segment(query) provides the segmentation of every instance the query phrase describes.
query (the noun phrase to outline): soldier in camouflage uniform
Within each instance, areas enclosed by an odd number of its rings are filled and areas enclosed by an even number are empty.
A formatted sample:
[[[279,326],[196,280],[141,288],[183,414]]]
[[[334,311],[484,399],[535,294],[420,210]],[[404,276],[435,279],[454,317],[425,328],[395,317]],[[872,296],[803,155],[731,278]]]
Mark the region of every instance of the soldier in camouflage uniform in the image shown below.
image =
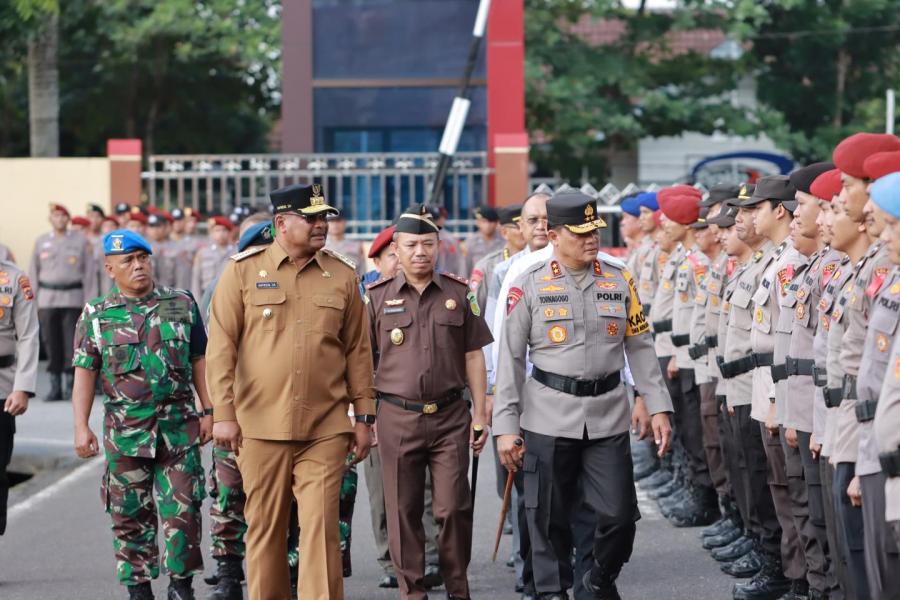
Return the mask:
[[[100,376],[105,397],[104,448],[107,465],[101,487],[101,498],[112,519],[118,580],[128,588],[130,598],[143,600],[153,598],[150,580],[158,576],[157,518],[162,520],[164,539],[163,561],[170,578],[168,600],[193,599],[192,576],[202,570],[200,509],[204,495],[200,445],[211,439],[212,411],[204,380],[206,337],[195,301],[184,291],[154,286],[150,266],[151,246],[137,234],[126,230],[115,230],[104,238],[107,271],[116,282],[109,294],[87,302],[76,326],[73,364],[76,370],[74,402],[76,453],[86,459],[99,453],[99,443],[88,425],[96,379]],[[195,405],[193,385],[203,407],[202,418]]]

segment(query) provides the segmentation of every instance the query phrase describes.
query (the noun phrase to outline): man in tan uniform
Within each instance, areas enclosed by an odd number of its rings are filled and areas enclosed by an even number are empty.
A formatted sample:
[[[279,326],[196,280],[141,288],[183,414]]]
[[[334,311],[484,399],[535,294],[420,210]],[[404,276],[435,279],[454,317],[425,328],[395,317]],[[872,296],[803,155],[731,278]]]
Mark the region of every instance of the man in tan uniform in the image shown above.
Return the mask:
[[[50,220],[53,230],[39,237],[36,241],[29,269],[29,278],[35,288],[42,339],[48,358],[47,370],[50,375],[51,390],[46,400],[62,400],[71,398],[73,378],[71,367],[75,326],[85,302],[97,296],[98,279],[93,248],[84,236],[68,229],[70,218],[68,210],[60,204],[50,204]]]
[[[482,348],[493,340],[472,292],[468,290],[467,281],[447,273],[434,271],[439,249],[438,229],[423,206],[413,206],[399,217],[393,241],[400,261],[396,275],[368,286],[372,339],[379,357],[375,381],[378,394],[379,444],[382,461],[389,548],[403,599],[423,600],[427,597],[423,580],[425,572],[424,535],[422,520],[426,468],[432,473],[433,514],[439,525],[438,550],[441,571],[449,599],[466,600],[470,598],[467,570],[471,556],[472,524],[472,500],[467,478],[469,447],[479,454],[487,438],[474,439],[474,427],[488,424],[485,408],[486,370]],[[461,392],[468,384],[475,410],[471,415]]]
[[[292,497],[297,498],[301,535],[299,599],[343,598],[342,567],[338,525],[339,493],[348,451],[353,450],[355,462],[366,458],[371,441],[370,430],[375,414],[372,358],[364,306],[353,266],[324,249],[327,232],[326,215],[337,211],[326,203],[319,186],[291,185],[271,193],[276,234],[273,244],[253,247],[231,258],[217,285],[210,312],[207,378],[214,407],[214,435],[217,445],[227,446],[237,453],[246,496],[248,586],[251,600],[281,600],[290,596],[290,580],[284,553]],[[357,423],[353,427],[347,415],[352,403]]]
[[[12,457],[15,428],[15,418],[27,410],[29,400],[35,393],[39,346],[38,315],[31,283],[26,275],[11,261],[0,260],[0,401],[3,405],[0,415],[0,536],[5,532],[9,484],[6,469]]]

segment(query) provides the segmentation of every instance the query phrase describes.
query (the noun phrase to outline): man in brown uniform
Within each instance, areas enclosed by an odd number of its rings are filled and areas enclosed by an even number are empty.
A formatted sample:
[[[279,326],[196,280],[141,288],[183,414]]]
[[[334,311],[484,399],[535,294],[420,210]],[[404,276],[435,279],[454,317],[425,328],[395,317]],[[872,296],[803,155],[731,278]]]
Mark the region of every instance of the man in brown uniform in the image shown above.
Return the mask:
[[[73,380],[71,363],[75,325],[85,302],[97,296],[98,279],[94,259],[94,250],[83,235],[68,229],[70,218],[68,210],[60,204],[51,204],[49,217],[53,230],[36,239],[29,270],[29,278],[35,288],[42,340],[48,356],[47,370],[50,375],[51,388],[47,400],[70,399]]]
[[[297,499],[301,532],[299,599],[343,598],[343,588],[338,519],[340,485],[349,449],[358,461],[367,457],[374,414],[371,352],[364,307],[353,267],[323,249],[327,233],[326,215],[337,211],[326,203],[319,186],[291,185],[271,193],[275,219],[275,242],[268,246],[255,246],[232,257],[218,282],[210,313],[207,378],[214,407],[214,435],[217,445],[229,447],[237,453],[246,495],[248,587],[251,600],[289,598],[289,573],[284,554],[292,496]],[[350,404],[354,406],[355,428],[347,417]]]
[[[479,454],[487,438],[474,439],[474,426],[486,425],[485,404],[486,371],[482,348],[493,340],[466,281],[449,274],[434,272],[439,248],[438,228],[423,207],[416,206],[401,215],[397,222],[394,243],[401,263],[395,276],[373,284],[368,291],[373,343],[379,356],[375,382],[378,393],[379,444],[382,461],[390,550],[403,599],[424,600],[427,596],[423,581],[425,563],[422,519],[426,467],[432,471],[433,513],[440,526],[438,545],[440,566],[449,599],[470,598],[466,572],[471,555],[472,500],[467,478],[470,446]],[[471,416],[461,392],[467,384],[475,407]]]

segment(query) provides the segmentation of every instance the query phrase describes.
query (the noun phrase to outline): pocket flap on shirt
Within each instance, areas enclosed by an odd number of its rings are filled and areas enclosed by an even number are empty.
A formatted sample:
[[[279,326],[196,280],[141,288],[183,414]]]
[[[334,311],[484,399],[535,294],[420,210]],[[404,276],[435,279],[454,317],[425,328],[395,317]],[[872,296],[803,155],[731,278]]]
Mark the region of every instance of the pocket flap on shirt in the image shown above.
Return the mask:
[[[314,304],[320,307],[326,307],[341,310],[346,306],[343,298],[339,296],[329,295],[315,295],[311,297]]]
[[[251,303],[256,306],[276,304],[283,304],[286,300],[286,296],[284,290],[280,289],[257,289],[252,291],[251,296]]]

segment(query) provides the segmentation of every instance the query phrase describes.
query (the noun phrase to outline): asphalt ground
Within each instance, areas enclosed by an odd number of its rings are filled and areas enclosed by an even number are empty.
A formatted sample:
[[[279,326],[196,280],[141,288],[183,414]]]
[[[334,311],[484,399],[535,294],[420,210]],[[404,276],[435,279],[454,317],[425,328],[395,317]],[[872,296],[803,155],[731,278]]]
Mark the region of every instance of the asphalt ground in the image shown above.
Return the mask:
[[[34,398],[25,416],[19,418],[12,470],[36,472],[35,476],[11,490],[9,522],[6,535],[0,538],[0,600],[108,599],[128,597],[126,591],[115,581],[110,522],[100,502],[99,489],[103,460],[80,461],[72,448],[72,415],[70,402],[48,403]],[[720,572],[716,564],[701,547],[697,529],[675,529],[660,515],[655,504],[638,492],[643,518],[638,524],[634,555],[619,579],[619,589],[623,598],[664,600],[730,598],[733,580]],[[473,555],[469,571],[473,599],[516,600],[514,572],[503,564],[511,549],[512,536],[503,536],[497,563],[490,560],[501,502],[496,493],[492,451],[489,443],[481,460],[475,511]],[[349,600],[363,600],[399,598],[398,590],[383,590],[375,587],[382,574],[376,561],[364,474],[360,468],[352,539],[353,576],[345,580],[345,597]],[[215,565],[209,557],[208,518],[204,518],[204,557],[207,573]],[[102,408],[98,397],[92,419],[98,436]],[[165,598],[165,576],[153,583],[157,598]],[[199,578],[195,583],[198,598],[205,598],[208,588]],[[431,593],[430,598],[444,598],[443,589]]]

